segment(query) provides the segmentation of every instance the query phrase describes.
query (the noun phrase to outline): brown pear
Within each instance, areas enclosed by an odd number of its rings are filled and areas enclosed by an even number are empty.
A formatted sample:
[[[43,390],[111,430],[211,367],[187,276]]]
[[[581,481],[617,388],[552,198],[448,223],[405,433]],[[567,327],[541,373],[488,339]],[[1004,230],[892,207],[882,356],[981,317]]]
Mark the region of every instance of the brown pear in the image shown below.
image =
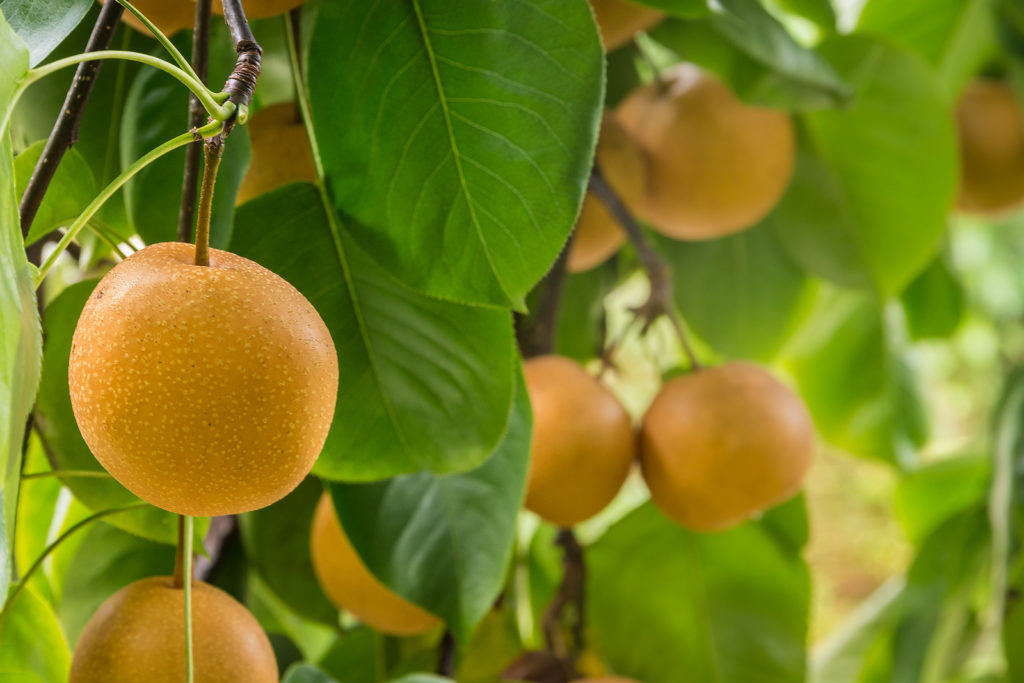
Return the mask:
[[[191,29],[194,25],[194,20],[196,4],[195,0],[132,0],[132,4],[167,36],[172,35],[183,29]],[[280,15],[303,4],[306,0],[246,0],[243,5],[247,19],[257,19]],[[126,10],[123,16],[124,22],[133,28],[148,34],[148,30],[136,17]],[[211,9],[213,14],[218,15],[223,14],[221,0],[213,0]],[[102,3],[107,0],[97,0]]]
[[[393,592],[372,575],[351,544],[338,519],[330,497],[325,494],[317,506],[311,531],[311,557],[318,581],[333,604],[340,609],[346,610],[376,630],[399,636],[411,636],[439,627],[442,623],[438,618]]]
[[[616,110],[618,121],[647,154],[650,177],[647,194],[638,214],[654,228],[669,237],[686,240],[707,240],[735,233],[756,224],[778,203],[789,183],[795,163],[795,133],[789,114],[782,111],[743,104],[722,82],[694,66],[683,64],[666,71],[660,82],[642,86],[627,97]]]
[[[647,182],[647,164],[644,153],[629,136],[612,115],[605,113],[596,151],[596,163],[608,184],[628,208],[634,212],[644,199]],[[625,240],[625,234],[617,219],[613,216],[602,200],[588,191],[585,196],[570,247],[567,263],[569,272],[581,272],[601,264],[617,252]]]
[[[611,51],[631,41],[636,33],[651,28],[664,18],[664,12],[626,0],[590,0],[605,50]]]
[[[170,577],[155,577],[131,583],[105,601],[87,623],[74,651],[69,683],[180,683],[186,679],[186,656],[183,588],[174,587]],[[252,614],[225,592],[206,583],[193,581],[192,597],[193,658],[195,683],[275,683],[279,680],[275,657],[268,638]]]
[[[291,101],[272,105],[256,112],[250,119],[248,124],[251,147],[251,160],[238,192],[236,203],[240,204],[288,183],[301,181],[316,182],[317,175],[310,144],[297,107]]]
[[[526,500],[526,507],[550,522],[567,528],[600,512],[617,494],[628,474],[635,455],[635,434],[630,417],[614,395],[573,360],[561,356],[549,355],[531,358],[524,363],[525,378],[533,411],[533,432]]]
[[[983,215],[1000,215],[1020,206],[1024,200],[1024,113],[1014,91],[1007,83],[979,78],[968,85],[961,96],[956,109],[961,161],[961,179],[957,203],[960,210]]]
[[[640,456],[643,474],[655,504],[679,524],[697,531],[716,531],[730,527],[794,495],[799,489],[814,454],[815,442],[813,424],[801,400],[765,370],[746,362],[733,362],[720,367],[701,370],[666,382],[643,417],[640,435]]]

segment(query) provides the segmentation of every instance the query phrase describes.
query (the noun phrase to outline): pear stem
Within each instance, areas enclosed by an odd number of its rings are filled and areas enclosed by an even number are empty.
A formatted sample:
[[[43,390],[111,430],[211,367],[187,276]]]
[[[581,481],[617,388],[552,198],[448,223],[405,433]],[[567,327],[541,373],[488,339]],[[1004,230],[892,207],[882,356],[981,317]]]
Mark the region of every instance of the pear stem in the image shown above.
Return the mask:
[[[204,168],[196,228],[195,253],[195,266],[209,266],[209,254],[210,224],[212,208],[212,202],[216,178],[223,152],[224,140],[222,135],[217,135],[207,140],[204,144]]]
[[[684,354],[693,370],[701,369],[702,365],[698,359],[674,303],[674,290],[671,270],[655,249],[635,218],[595,164],[590,177],[589,188],[607,208],[621,226],[635,249],[642,266],[646,272],[650,283],[650,293],[647,301],[632,312],[645,320],[641,333],[646,333],[654,322],[663,315],[668,318],[674,330]]]

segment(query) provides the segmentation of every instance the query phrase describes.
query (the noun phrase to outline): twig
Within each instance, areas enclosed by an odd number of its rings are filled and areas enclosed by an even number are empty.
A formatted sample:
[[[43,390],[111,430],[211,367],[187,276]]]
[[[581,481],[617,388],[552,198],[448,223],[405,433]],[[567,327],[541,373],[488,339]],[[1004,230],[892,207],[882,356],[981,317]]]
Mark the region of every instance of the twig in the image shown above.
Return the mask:
[[[185,547],[185,515],[177,515],[177,542],[172,581],[173,588],[182,588],[184,584],[184,562],[186,550]],[[187,550],[191,553],[191,547]]]
[[[562,659],[573,668],[584,647],[585,566],[582,547],[571,529],[561,529],[555,541],[563,550],[563,580],[557,592],[545,612],[542,625],[547,650]],[[566,611],[572,607],[571,621],[568,625],[570,639],[567,643],[563,629],[563,624],[566,619]]]
[[[211,582],[229,556],[229,550],[239,542],[239,530],[236,515],[231,515],[211,517],[209,528],[202,542],[208,556],[200,556],[196,559],[194,575],[197,580]]]
[[[225,83],[224,91],[228,93],[228,100],[236,105],[236,115],[231,117],[225,124],[224,137],[228,136],[235,122],[245,123],[248,114],[248,110],[261,70],[262,49],[253,35],[245,16],[241,0],[222,0],[224,19],[228,27],[235,45],[237,56],[235,68]]]
[[[79,64],[53,128],[27,186],[19,207],[22,236],[27,236],[33,221],[59,164],[67,150],[77,142],[80,123],[103,60],[93,60]],[[85,49],[86,53],[108,49],[124,8],[116,2],[106,2],[102,7]]]
[[[202,150],[202,143],[194,142],[187,147],[183,181],[181,202],[179,208],[177,237],[178,241],[187,242],[191,241],[192,226],[194,219],[200,157]],[[196,4],[191,62],[193,67],[201,82],[206,84],[208,77],[210,30],[211,6],[213,0],[199,0]],[[190,94],[189,117],[189,128],[197,128],[203,125],[206,115],[205,109],[194,94]]]
[[[453,677],[455,673],[456,642],[451,631],[446,629],[442,638],[439,648],[439,656],[437,669],[436,673],[443,676]]]
[[[555,345],[558,319],[567,271],[567,261],[572,237],[566,245],[548,273],[538,285],[539,292],[534,312],[531,316],[516,315],[516,334],[520,349],[524,358],[552,353]]]
[[[685,355],[693,369],[699,369],[701,366],[676,309],[673,298],[674,293],[671,269],[654,249],[636,220],[614,190],[604,178],[599,168],[595,164],[590,177],[589,188],[605,205],[621,226],[635,249],[642,266],[646,272],[650,283],[650,293],[647,301],[632,312],[644,319],[642,332],[646,333],[654,322],[663,315],[669,319],[675,331]]]

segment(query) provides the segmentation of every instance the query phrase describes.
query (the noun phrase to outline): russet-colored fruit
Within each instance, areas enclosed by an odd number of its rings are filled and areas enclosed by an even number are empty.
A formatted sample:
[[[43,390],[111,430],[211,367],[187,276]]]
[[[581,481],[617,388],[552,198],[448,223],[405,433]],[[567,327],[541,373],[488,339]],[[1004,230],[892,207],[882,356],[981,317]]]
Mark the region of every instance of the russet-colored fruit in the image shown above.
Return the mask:
[[[617,494],[628,474],[635,456],[635,434],[630,416],[611,392],[573,360],[561,356],[550,355],[531,358],[524,363],[525,379],[533,411],[533,433],[525,507],[551,522],[566,528],[583,521],[602,510]]]
[[[174,513],[201,516],[241,513],[269,505],[290,492],[310,470],[322,448],[333,417],[338,381],[338,361],[330,333],[311,304],[288,282],[251,260],[211,248],[209,266],[194,266],[194,245],[166,242],[146,247],[114,267],[97,285],[82,312],[73,339],[69,368],[70,396],[79,428],[94,455],[113,477],[142,499]]]
[[[409,636],[425,632],[442,625],[438,618],[393,592],[372,575],[356,552],[340,524],[329,496],[325,494],[318,503],[311,530],[311,554],[315,573],[322,588],[335,606],[348,611],[376,630],[399,636]]]
[[[815,443],[813,424],[801,400],[765,370],[747,363],[733,362],[720,367],[705,369],[671,380],[661,389],[643,418],[640,435],[640,456],[643,474],[655,503],[671,518],[686,527],[699,531],[718,531],[743,521],[752,515],[796,494],[814,455]]]
[[[712,239],[737,232],[756,224],[776,205],[789,183],[795,163],[795,133],[789,114],[781,111],[747,105],[736,98],[723,83],[694,66],[683,64],[666,71],[660,84],[655,82],[637,89],[620,104],[615,114],[625,129],[647,154],[649,173],[648,193],[637,214],[654,228],[672,238],[690,240]]]
[[[76,646],[68,683],[181,683],[186,677],[186,658],[183,589],[173,587],[171,577],[155,577],[141,580],[124,587],[104,602],[88,622]],[[279,679],[274,653],[267,637],[254,617],[228,594],[203,582],[194,581],[192,595],[193,653],[195,683],[276,683]]]
[[[956,109],[961,161],[961,177],[957,208],[967,212],[990,215],[1004,213],[1024,204],[1024,113],[1012,88],[1001,81],[980,79],[968,85],[962,94]]]
[[[624,0],[590,0],[605,50],[610,51],[631,41],[636,33],[651,28],[664,18],[664,13],[652,8]]]
[[[250,118],[248,124],[251,146],[251,161],[239,189],[236,202],[240,204],[290,182],[304,181],[315,182],[317,176],[312,153],[306,131],[296,106],[291,101],[272,105],[260,110]]]
[[[180,30],[191,29],[194,25],[195,8],[196,4],[195,0],[132,0],[131,3],[167,36],[172,35]],[[279,15],[303,4],[306,0],[245,0],[244,7],[247,19],[251,20]],[[137,30],[149,33],[148,29],[133,15],[126,10],[123,15],[124,22]],[[211,9],[214,16],[223,14],[221,0],[213,0]],[[107,0],[97,0],[102,3]]]
[[[634,212],[644,199],[647,181],[647,165],[644,154],[612,115],[606,114],[603,119],[596,154],[596,161],[605,179],[628,208]],[[572,272],[584,271],[601,264],[618,251],[625,239],[625,233],[603,202],[590,191],[585,196],[572,240],[567,262],[568,269]]]

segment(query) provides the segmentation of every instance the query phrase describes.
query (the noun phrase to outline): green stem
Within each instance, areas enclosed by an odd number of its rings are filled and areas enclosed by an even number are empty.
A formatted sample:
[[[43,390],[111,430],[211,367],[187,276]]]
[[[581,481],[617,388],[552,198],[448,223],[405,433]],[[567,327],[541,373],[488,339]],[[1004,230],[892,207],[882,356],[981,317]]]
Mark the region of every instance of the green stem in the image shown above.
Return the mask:
[[[102,227],[94,222],[90,221],[87,226],[95,235],[123,260],[127,257],[114,240],[106,233]]]
[[[167,51],[178,65],[195,80],[201,83],[202,81],[194,70],[190,62],[180,52],[163,32],[136,8],[126,0],[116,0],[122,5],[142,23],[146,26],[156,39]]]
[[[199,129],[194,133],[190,131],[165,142],[136,161],[104,188],[69,227],[53,252],[40,267],[34,281],[35,289],[39,286],[59,257],[86,224],[112,195],[143,168],[157,159],[175,149],[196,141],[196,134],[205,139],[218,134],[222,129],[222,123],[217,120]]]
[[[80,529],[102,518],[115,514],[148,507],[149,503],[139,503],[126,506],[99,511],[83,519],[71,526],[46,547],[24,574],[14,588],[0,612],[0,622],[1,624],[7,612],[34,573],[40,568],[47,557],[66,539]]]
[[[194,677],[192,617],[192,553],[194,530],[194,517],[186,515],[184,519],[184,530],[183,555],[185,630],[186,658],[186,683],[193,683]]]
[[[104,471],[90,470],[53,470],[51,471],[26,473],[21,476],[22,480],[27,480],[53,477],[84,478],[111,478],[111,475]]]
[[[20,82],[13,98],[16,102],[25,89],[38,80],[59,70],[82,62],[98,60],[118,59],[137,62],[162,70],[175,78],[191,90],[202,104],[211,117],[219,121],[224,121],[234,113],[235,105],[230,102],[218,103],[218,97],[203,84],[198,78],[165,60],[151,55],[131,51],[115,50],[102,50],[80,54],[57,60],[29,71]]]

